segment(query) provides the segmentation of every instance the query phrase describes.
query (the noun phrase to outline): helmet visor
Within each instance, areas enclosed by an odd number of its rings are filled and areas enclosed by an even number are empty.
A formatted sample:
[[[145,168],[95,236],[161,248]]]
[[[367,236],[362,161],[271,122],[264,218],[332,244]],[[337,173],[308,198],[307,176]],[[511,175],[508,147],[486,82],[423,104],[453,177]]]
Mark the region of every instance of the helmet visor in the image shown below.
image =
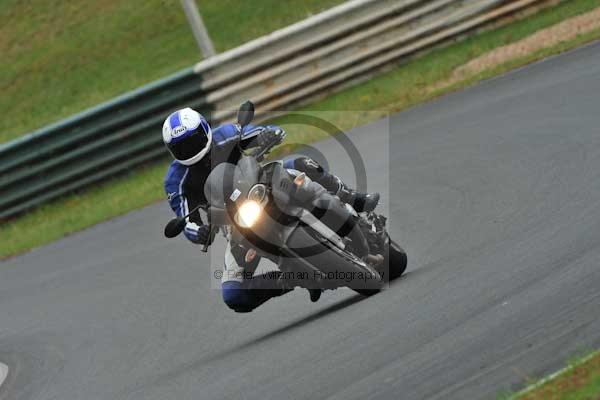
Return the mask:
[[[195,156],[203,150],[206,146],[208,142],[207,136],[202,132],[197,132],[193,134],[174,143],[170,143],[168,146],[173,156],[178,160],[186,160]]]

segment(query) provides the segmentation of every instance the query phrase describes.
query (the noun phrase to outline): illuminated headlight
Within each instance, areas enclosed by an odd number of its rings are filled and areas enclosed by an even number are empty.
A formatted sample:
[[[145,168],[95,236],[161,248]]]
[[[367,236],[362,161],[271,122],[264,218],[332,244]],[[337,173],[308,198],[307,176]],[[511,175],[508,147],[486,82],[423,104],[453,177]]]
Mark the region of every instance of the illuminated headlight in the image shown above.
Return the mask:
[[[244,228],[248,228],[252,227],[259,218],[262,211],[262,207],[258,202],[251,200],[247,200],[240,206],[236,215],[236,220],[239,225]]]

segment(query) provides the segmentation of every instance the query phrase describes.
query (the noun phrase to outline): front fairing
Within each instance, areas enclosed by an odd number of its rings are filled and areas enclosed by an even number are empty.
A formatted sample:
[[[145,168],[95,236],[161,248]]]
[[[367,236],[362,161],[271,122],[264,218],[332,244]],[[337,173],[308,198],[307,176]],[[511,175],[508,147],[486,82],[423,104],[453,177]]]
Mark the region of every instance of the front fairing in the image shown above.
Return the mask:
[[[237,165],[229,163],[222,163],[216,166],[210,174],[205,184],[205,194],[211,207],[224,210],[228,216],[229,223],[232,229],[232,240],[247,247],[254,247],[261,255],[272,259],[279,256],[282,246],[298,223],[295,215],[301,212],[299,208],[290,206],[290,194],[294,189],[293,182],[281,162],[272,162],[262,166],[252,156],[242,156]],[[268,199],[263,206],[262,213],[258,222],[250,228],[243,228],[236,223],[236,215],[240,206],[248,199],[248,194],[254,185],[260,183],[265,184],[268,188]]]
[[[211,207],[224,208],[235,203],[240,199],[246,199],[249,191],[257,183],[261,169],[260,165],[254,158],[245,156],[240,159],[237,165],[229,163],[221,163],[213,169],[206,180],[204,188],[205,196]]]
[[[236,166],[234,173],[234,193],[236,189],[240,192],[240,196],[245,199],[253,186],[258,183],[261,167],[254,157],[247,156],[241,157]]]

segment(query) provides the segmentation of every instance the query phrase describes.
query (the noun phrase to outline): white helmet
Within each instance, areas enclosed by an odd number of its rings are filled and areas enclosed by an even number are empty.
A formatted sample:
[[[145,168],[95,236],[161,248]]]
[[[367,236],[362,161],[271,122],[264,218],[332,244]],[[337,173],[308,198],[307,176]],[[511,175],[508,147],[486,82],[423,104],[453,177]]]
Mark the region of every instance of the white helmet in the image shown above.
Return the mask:
[[[162,131],[163,141],[174,158],[182,164],[188,166],[195,164],[203,158],[209,151],[212,143],[212,132],[209,124],[203,116],[190,108],[184,108],[173,113],[165,120]]]

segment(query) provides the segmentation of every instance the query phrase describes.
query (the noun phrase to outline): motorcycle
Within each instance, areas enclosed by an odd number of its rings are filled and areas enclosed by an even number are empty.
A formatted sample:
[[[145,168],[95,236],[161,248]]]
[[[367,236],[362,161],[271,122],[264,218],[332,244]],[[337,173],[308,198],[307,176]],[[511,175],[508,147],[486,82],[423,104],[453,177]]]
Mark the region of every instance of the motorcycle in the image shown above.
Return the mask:
[[[280,279],[285,279],[289,287],[299,286],[310,289],[335,289],[341,287],[348,287],[364,295],[372,295],[381,290],[386,282],[400,277],[406,269],[407,256],[404,250],[391,239],[386,229],[386,218],[374,212],[357,213],[349,204],[345,204],[303,173],[285,169],[281,161],[264,162],[264,157],[279,141],[274,140],[250,151],[241,149],[242,155],[236,165],[226,162],[218,164],[210,173],[205,183],[204,192],[209,205],[206,209],[212,237],[220,230],[225,231],[230,240],[246,249],[246,261],[258,256],[267,258],[276,264],[281,272]],[[254,117],[254,105],[248,101],[239,108],[237,118],[241,133]],[[165,228],[165,237],[175,237],[183,230],[186,222],[185,217],[172,219]]]

